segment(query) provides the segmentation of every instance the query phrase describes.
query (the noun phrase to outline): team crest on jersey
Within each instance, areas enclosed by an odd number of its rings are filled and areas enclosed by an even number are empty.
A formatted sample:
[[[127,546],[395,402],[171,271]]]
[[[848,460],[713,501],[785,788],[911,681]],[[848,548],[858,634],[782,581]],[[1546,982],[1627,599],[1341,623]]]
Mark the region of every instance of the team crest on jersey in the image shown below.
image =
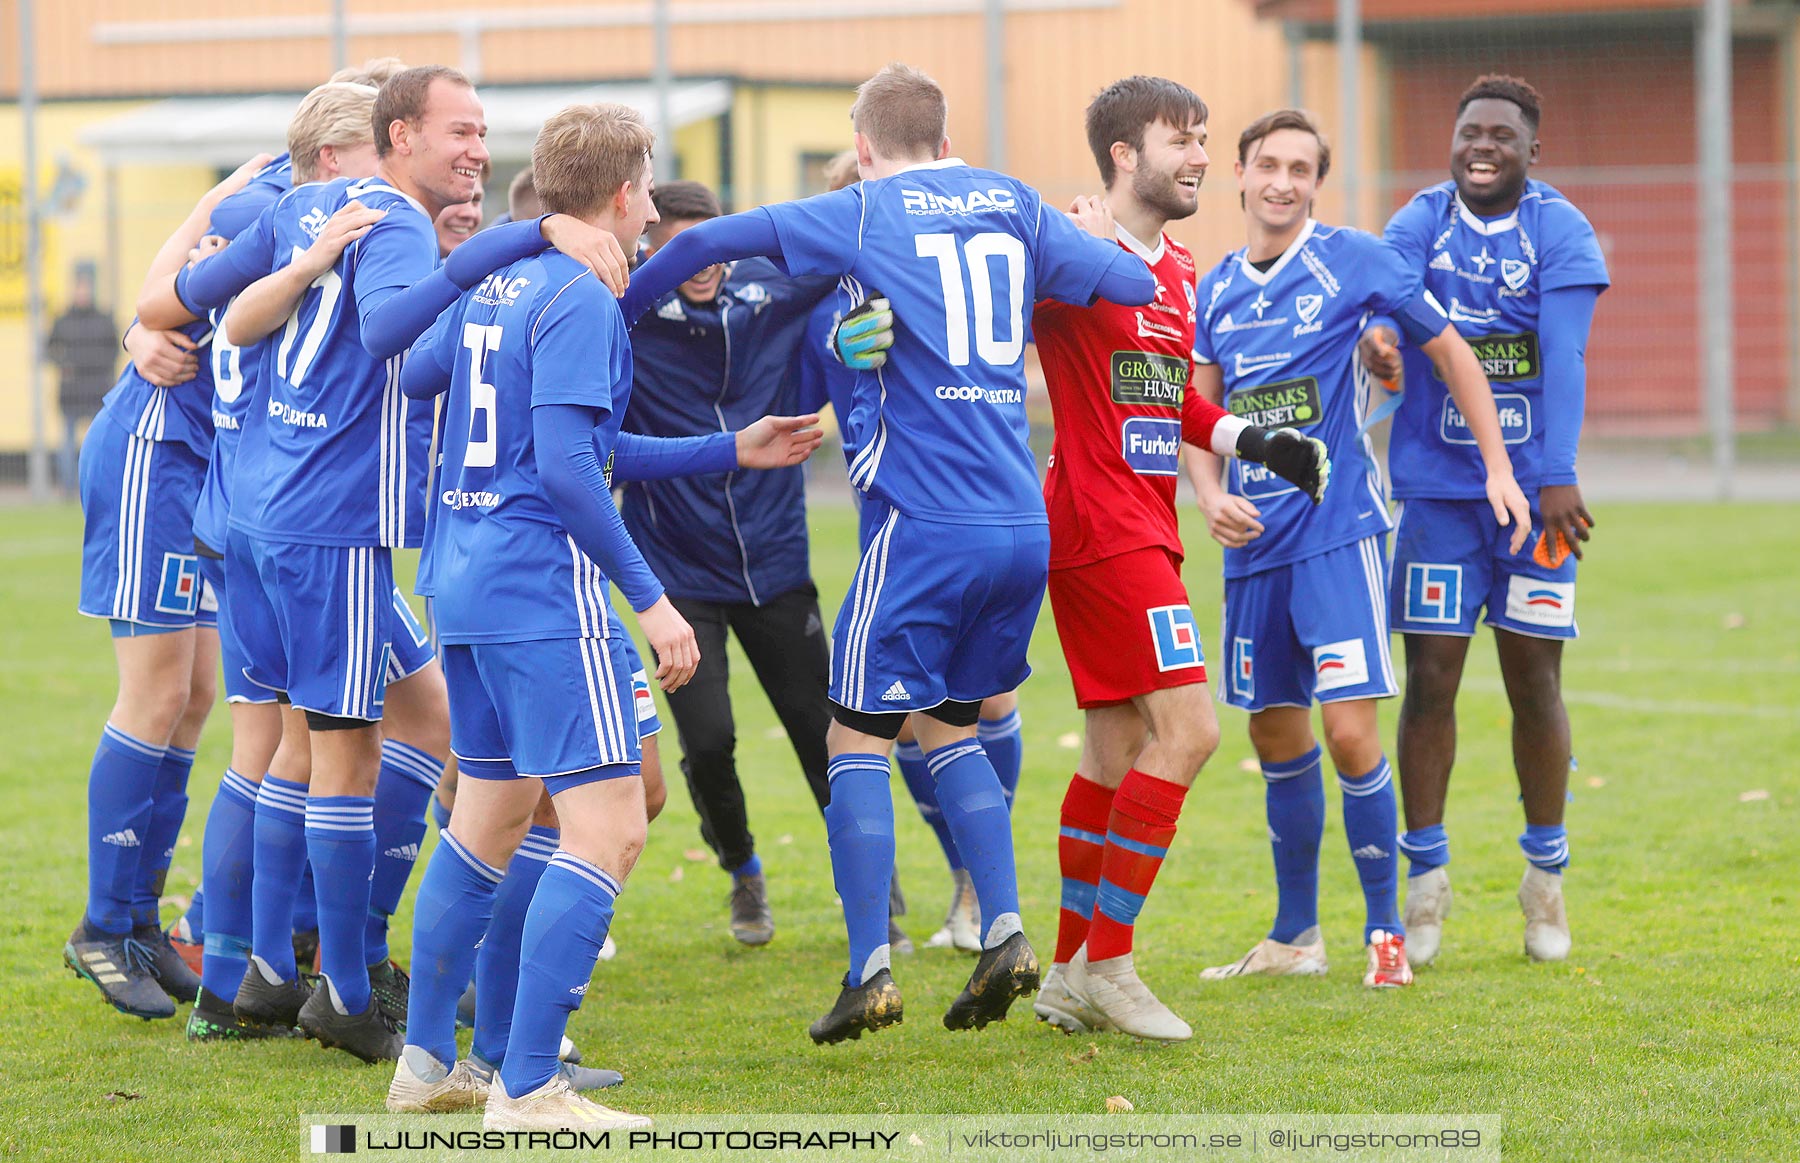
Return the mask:
[[[1152,608],[1147,610],[1159,672],[1203,666],[1204,660],[1200,637],[1194,617],[1189,607],[1184,604]]]
[[[1324,324],[1319,318],[1324,302],[1323,296],[1316,294],[1303,294],[1296,297],[1295,309],[1300,321],[1293,329],[1293,337],[1319,332]]]
[[[191,617],[198,608],[202,584],[199,576],[196,556],[165,552],[155,608],[160,612]]]
[[[1501,274],[1506,287],[1515,292],[1522,292],[1529,280],[1531,271],[1530,264],[1522,260],[1504,259],[1501,263]]]
[[[1209,311],[1215,306],[1218,300],[1228,286],[1228,281],[1215,281],[1212,285],[1209,296]]]
[[[1315,672],[1315,692],[1322,692],[1360,685],[1370,681],[1364,642],[1360,638],[1330,643],[1314,648],[1313,657]]]
[[[1574,583],[1554,582],[1514,574],[1509,580],[1506,608],[1506,616],[1513,621],[1548,627],[1566,628],[1574,626]]]
[[[733,291],[733,296],[743,302],[758,306],[763,305],[770,301],[770,294],[760,283],[750,282]]]
[[[1405,618],[1407,622],[1452,625],[1460,622],[1462,577],[1462,567],[1458,565],[1423,563],[1409,563],[1407,569],[1405,609]]]
[[[1230,680],[1232,695],[1246,701],[1254,701],[1254,677],[1253,642],[1250,638],[1238,637],[1233,639],[1232,648],[1232,671]]]

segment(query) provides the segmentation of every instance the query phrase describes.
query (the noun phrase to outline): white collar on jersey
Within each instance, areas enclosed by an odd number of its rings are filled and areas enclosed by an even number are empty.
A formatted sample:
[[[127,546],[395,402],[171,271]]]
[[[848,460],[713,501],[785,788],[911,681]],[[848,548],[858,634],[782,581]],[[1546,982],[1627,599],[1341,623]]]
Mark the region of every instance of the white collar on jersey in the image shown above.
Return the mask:
[[[355,180],[346,190],[346,196],[351,199],[376,190],[382,190],[400,197],[428,218],[433,217],[419,201],[393,185],[385,179],[377,175]]]
[[[1166,254],[1166,236],[1159,231],[1154,249],[1147,247],[1124,227],[1115,222],[1115,230],[1118,241],[1147,264],[1154,267]]]
[[[1281,272],[1312,237],[1318,225],[1317,221],[1309,217],[1299,234],[1273,265],[1266,271],[1260,271],[1249,261],[1247,247],[1239,256],[1241,272],[1249,281],[1260,286],[1266,286]]]
[[[896,172],[896,174],[925,170],[935,170],[967,165],[964,161],[956,156],[933,161],[917,163],[904,167]]]
[[[1491,221],[1483,219],[1470,210],[1457,193],[1455,203],[1461,220],[1474,231],[1485,236],[1497,235],[1515,229],[1518,224],[1518,207],[1506,216]]]

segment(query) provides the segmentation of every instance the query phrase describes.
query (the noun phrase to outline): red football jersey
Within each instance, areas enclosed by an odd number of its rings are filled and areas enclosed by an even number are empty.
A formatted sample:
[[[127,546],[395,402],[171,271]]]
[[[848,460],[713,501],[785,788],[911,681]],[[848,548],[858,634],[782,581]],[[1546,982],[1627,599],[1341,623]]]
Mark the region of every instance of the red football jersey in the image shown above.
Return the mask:
[[[1145,260],[1158,284],[1153,302],[1133,308],[1102,301],[1084,309],[1046,300],[1036,306],[1032,324],[1054,412],[1055,438],[1044,490],[1051,531],[1051,569],[1071,568],[1153,545],[1183,557],[1175,506],[1179,445],[1184,442],[1209,447],[1215,421],[1228,413],[1189,390],[1196,323],[1196,269],[1189,251],[1164,235],[1151,250],[1120,230],[1121,246]]]

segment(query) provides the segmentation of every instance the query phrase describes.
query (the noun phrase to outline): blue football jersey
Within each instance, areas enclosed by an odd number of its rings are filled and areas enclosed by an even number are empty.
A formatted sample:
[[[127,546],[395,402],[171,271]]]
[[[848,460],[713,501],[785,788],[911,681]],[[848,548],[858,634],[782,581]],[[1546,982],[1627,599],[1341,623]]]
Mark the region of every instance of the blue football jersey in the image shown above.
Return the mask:
[[[1023,361],[1034,301],[1046,297],[1086,305],[1118,247],[1089,236],[1060,211],[1045,208],[1035,190],[1014,178],[947,159],[808,199],[765,207],[775,223],[785,261],[792,274],[842,276],[837,305],[846,312],[876,293],[892,301],[897,321],[895,342],[885,368],[856,375],[849,414],[838,416],[848,444],[857,447],[850,474],[854,486],[914,518],[958,524],[1044,523],[1046,518],[1035,462],[1029,448]]]
[[[1545,391],[1539,321],[1541,295],[1548,291],[1579,286],[1607,287],[1610,280],[1595,233],[1585,216],[1552,186],[1530,179],[1518,207],[1507,215],[1485,220],[1464,207],[1449,180],[1420,192],[1390,220],[1384,234],[1446,310],[1452,323],[1476,352],[1490,381],[1516,479],[1529,494],[1545,483],[1572,483],[1545,479]],[[1395,495],[1400,498],[1477,499],[1485,497],[1485,470],[1468,425],[1426,356],[1410,345],[1405,352],[1405,394],[1395,416],[1389,455]]]
[[[195,511],[195,536],[217,550],[224,548],[229,498],[228,489],[244,415],[257,391],[264,342],[242,350],[229,342],[221,325],[229,303],[210,311],[207,316],[213,332],[205,357],[210,366],[213,389],[211,409],[214,438],[208,475]],[[258,172],[247,186],[218,204],[206,233],[230,239],[253,227],[262,214],[292,187],[292,168],[285,152]]]
[[[205,318],[175,329],[197,345],[200,359],[196,378],[172,388],[161,388],[147,381],[129,361],[112,389],[103,397],[103,413],[140,438],[152,441],[174,441],[185,445],[202,460],[209,458],[214,430],[208,405],[212,394],[212,372],[206,349],[214,330],[211,322]]]
[[[362,345],[361,320],[384,296],[424,279],[437,267],[438,251],[432,220],[415,201],[378,178],[342,179],[296,187],[258,220],[249,245],[266,252],[270,271],[285,267],[315,240],[332,214],[352,199],[388,214],[343,253],[336,264],[309,287],[283,329],[267,337],[263,362],[267,389],[255,414],[245,418],[232,485],[231,525],[264,540],[321,545],[415,547],[421,544],[431,405],[406,399],[398,386],[403,355],[376,359]]]
[[[444,313],[414,348],[416,359],[431,359],[451,373],[442,411],[441,461],[420,574],[435,579],[433,617],[439,640],[450,644],[573,638],[611,638],[626,634],[610,607],[607,579],[567,533],[544,491],[536,459],[532,409],[539,405],[577,405],[601,410],[595,437],[603,451],[613,448],[633,385],[629,336],[616,300],[580,262],[552,250],[495,272]]]
[[[1371,443],[1359,430],[1373,384],[1354,352],[1364,320],[1372,313],[1405,313],[1409,318],[1442,317],[1424,301],[1400,254],[1371,234],[1309,221],[1289,248],[1265,273],[1255,269],[1240,248],[1198,281],[1198,295],[1206,304],[1197,327],[1195,359],[1221,366],[1227,409],[1254,424],[1270,428],[1292,427],[1327,443],[1334,467],[1322,504],[1316,506],[1295,487],[1255,462],[1228,460],[1228,490],[1256,504],[1265,531],[1244,548],[1224,550],[1226,577],[1241,577],[1297,561],[1390,529],[1386,496]]]

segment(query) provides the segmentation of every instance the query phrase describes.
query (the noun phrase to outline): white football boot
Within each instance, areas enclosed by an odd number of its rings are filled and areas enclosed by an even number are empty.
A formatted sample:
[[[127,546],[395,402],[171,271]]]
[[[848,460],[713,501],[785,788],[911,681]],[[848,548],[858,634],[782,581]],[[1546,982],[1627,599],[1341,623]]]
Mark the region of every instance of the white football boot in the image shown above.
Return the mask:
[[[1067,966],[1052,964],[1042,981],[1032,1009],[1039,1019],[1069,1034],[1106,1031],[1112,1028],[1111,1022],[1084,997],[1073,992],[1069,987],[1066,975]],[[1085,961],[1085,948],[1076,952],[1075,959]]]
[[[965,868],[953,871],[953,896],[944,924],[925,943],[927,948],[954,948],[961,951],[979,953],[983,948],[978,918],[979,907],[971,876]]]
[[[518,1131],[593,1130],[648,1130],[653,1126],[650,1118],[616,1110],[594,1102],[577,1093],[566,1076],[559,1072],[543,1086],[517,1099],[510,1097],[498,1079],[489,1089],[483,1120],[484,1130]]]
[[[1411,961],[1419,965],[1431,964],[1439,952],[1444,922],[1451,912],[1453,896],[1446,868],[1438,867],[1407,879],[1404,919],[1408,956]]]
[[[1378,929],[1373,931],[1367,947],[1368,968],[1363,979],[1363,986],[1370,988],[1397,988],[1411,985],[1414,979],[1407,955],[1407,938],[1386,930]]]
[[[1534,961],[1560,961],[1568,956],[1572,942],[1563,899],[1563,876],[1528,865],[1518,892],[1518,900],[1526,919],[1524,942],[1526,952]]]
[[[396,1065],[395,1074],[385,1100],[386,1108],[394,1113],[446,1113],[480,1108],[487,1102],[489,1086],[471,1072],[467,1061],[460,1060],[440,1079],[428,1082],[415,1071],[409,1059],[430,1057],[422,1048],[409,1046],[404,1049]]]
[[[1325,975],[1329,969],[1321,931],[1315,926],[1300,935],[1300,940],[1291,944],[1265,938],[1238,960],[1230,964],[1202,969],[1201,980],[1220,980],[1251,975],[1284,976],[1294,975],[1307,976]]]
[[[1192,1037],[1192,1028],[1157,998],[1135,973],[1133,953],[1091,963],[1087,962],[1085,947],[1070,961],[1065,978],[1065,988],[1088,1002],[1114,1029],[1140,1038],[1165,1042],[1185,1041]]]

